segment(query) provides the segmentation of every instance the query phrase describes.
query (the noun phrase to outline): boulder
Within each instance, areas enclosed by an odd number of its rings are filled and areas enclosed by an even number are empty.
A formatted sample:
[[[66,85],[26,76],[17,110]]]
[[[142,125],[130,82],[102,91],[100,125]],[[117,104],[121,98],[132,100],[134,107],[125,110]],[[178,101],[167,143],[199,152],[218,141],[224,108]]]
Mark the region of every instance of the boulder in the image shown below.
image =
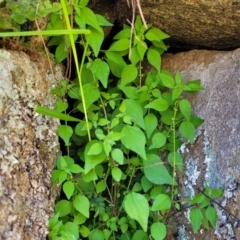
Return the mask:
[[[200,0],[193,0],[189,1],[183,0],[141,0],[141,7],[144,15],[147,22],[153,24],[153,26],[158,27],[171,36],[169,43],[172,48],[177,49],[202,49],[225,50],[234,49],[240,47],[239,34],[240,36],[240,0],[222,0],[218,1]],[[96,13],[103,14],[113,22],[122,24],[127,23],[127,19],[131,21],[132,10],[127,5],[128,0],[117,0],[113,1],[105,0],[96,0],[91,3]]]
[[[178,239],[238,239],[240,235],[240,229],[236,227],[240,217],[240,192],[238,186],[240,179],[240,106],[240,49],[232,51],[218,51],[196,50],[174,54],[164,54],[162,62],[162,68],[167,69],[174,73],[179,70],[185,80],[200,79],[205,90],[189,96],[194,113],[205,121],[199,128],[196,133],[195,144],[186,143],[181,149],[184,159],[184,174],[179,180],[182,194],[189,197],[202,191],[207,183],[212,188],[221,188],[225,190],[224,195],[219,203],[222,207],[214,203],[218,211],[218,221],[216,229],[212,231],[203,230],[200,234],[194,235],[187,219],[181,214],[170,220],[177,229]],[[186,216],[189,210],[184,211]]]
[[[32,52],[28,55],[23,52],[9,51],[1,49],[0,52],[0,207],[0,239],[5,240],[45,240],[48,229],[48,219],[52,216],[56,196],[51,183],[51,171],[53,170],[56,157],[59,151],[59,147],[57,129],[59,121],[42,115],[36,114],[35,109],[36,105],[40,105],[52,108],[54,107],[56,99],[50,94],[50,90],[62,79],[62,72],[60,67],[49,62],[47,57],[36,52]],[[48,67],[52,64],[52,71]]]

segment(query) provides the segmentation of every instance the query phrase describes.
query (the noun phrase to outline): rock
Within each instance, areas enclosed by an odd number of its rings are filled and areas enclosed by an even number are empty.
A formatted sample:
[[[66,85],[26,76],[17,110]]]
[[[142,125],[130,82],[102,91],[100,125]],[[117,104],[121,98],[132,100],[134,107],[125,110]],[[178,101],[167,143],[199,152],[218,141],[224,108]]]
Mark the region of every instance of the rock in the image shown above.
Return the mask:
[[[202,230],[202,234],[193,235],[192,231],[186,220],[176,218],[172,219],[178,228],[178,239],[238,239],[240,235],[240,229],[236,227],[240,217],[240,190],[238,186],[240,179],[240,118],[240,49],[228,52],[197,50],[174,54],[164,54],[162,62],[162,68],[167,69],[174,73],[179,70],[185,80],[201,79],[201,84],[205,87],[204,91],[189,96],[195,114],[205,120],[204,124],[200,126],[196,134],[196,139],[194,144],[185,144],[185,148],[182,148],[185,164],[184,176],[180,181],[182,186],[182,194],[190,196],[199,192],[199,189],[204,189],[204,185],[207,184],[212,188],[222,188],[226,191],[220,203],[224,208],[215,205],[219,212],[218,225],[214,232]],[[203,238],[204,235],[208,237]]]
[[[62,73],[59,66],[54,66],[52,62],[54,74],[50,71],[48,57],[33,51],[29,56],[23,52],[9,51],[1,49],[0,52],[0,177],[0,239],[7,240],[22,240],[26,239],[33,240],[45,240],[48,229],[48,220],[51,215],[52,217],[55,200],[51,182],[51,172],[54,167],[54,163],[59,150],[59,146],[57,132],[59,121],[36,113],[35,110],[36,105],[46,106],[51,108],[54,107],[56,99],[49,92],[58,82],[62,77]]]
[[[172,48],[181,50],[179,51],[194,49],[212,49],[225,50],[234,49],[240,47],[239,34],[240,36],[240,0],[222,0],[218,1],[200,0],[193,0],[189,1],[183,0],[141,0],[141,7],[144,15],[147,22],[153,24],[153,26],[158,27],[163,31],[170,35],[170,39],[168,42]],[[114,1],[104,0],[94,0],[92,6],[95,12],[102,14],[115,23],[127,24],[127,18],[130,22],[132,18],[132,10],[127,5],[127,0],[118,0]],[[139,14],[137,10],[135,14]]]

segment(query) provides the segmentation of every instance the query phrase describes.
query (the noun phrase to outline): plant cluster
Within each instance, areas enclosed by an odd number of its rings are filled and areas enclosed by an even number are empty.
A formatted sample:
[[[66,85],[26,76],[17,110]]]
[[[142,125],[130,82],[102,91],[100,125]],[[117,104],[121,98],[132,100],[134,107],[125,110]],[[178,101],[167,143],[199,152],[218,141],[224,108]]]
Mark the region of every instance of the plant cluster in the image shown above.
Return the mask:
[[[103,26],[113,26],[103,16],[96,14],[87,6],[89,0],[73,0],[67,6],[65,1],[61,0],[62,10],[51,14],[47,29],[49,33],[67,28],[70,33],[66,36],[53,36],[47,46],[56,46],[55,57],[57,62],[61,62],[68,57],[68,53],[72,51],[75,61],[77,78],[70,81],[62,80],[58,87],[51,92],[59,97],[54,110],[38,106],[37,112],[61,119],[63,124],[58,127],[58,133],[66,148],[66,154],[57,159],[56,168],[52,174],[52,182],[62,187],[62,195],[55,207],[55,214],[49,221],[49,238],[54,240],[67,239],[112,240],[118,239],[125,240],[151,239],[158,240],[164,239],[167,234],[167,228],[169,213],[181,209],[181,203],[178,194],[178,181],[176,176],[183,171],[183,159],[178,150],[184,140],[192,143],[194,139],[195,128],[201,124],[203,120],[192,114],[190,102],[186,99],[186,95],[202,90],[199,80],[184,82],[179,72],[173,76],[170,72],[161,69],[161,54],[168,49],[163,40],[170,37],[158,28],[153,27],[149,24],[146,29],[139,16],[131,26],[124,25],[123,29],[113,38],[113,42],[108,49],[101,49],[104,38]],[[214,226],[216,222],[216,210],[212,207],[211,198],[221,196],[222,191],[207,187],[205,193],[201,193],[194,197],[190,204],[197,206],[190,211],[190,219],[195,233],[202,226],[208,229],[210,224]],[[77,59],[75,44],[82,46],[83,52],[81,63]],[[71,26],[83,29],[80,36],[71,31]],[[151,66],[150,70],[145,69],[147,65]],[[42,32],[33,32],[38,35]],[[74,19],[73,23],[68,19]]]
[[[56,2],[52,3],[51,2],[50,0],[39,1],[25,0],[18,1],[12,0],[6,0],[0,8],[0,27],[1,31],[8,30],[20,30],[20,25],[25,23],[28,21],[33,21],[39,18],[44,17],[50,14],[51,13],[56,12],[60,10],[60,4]]]

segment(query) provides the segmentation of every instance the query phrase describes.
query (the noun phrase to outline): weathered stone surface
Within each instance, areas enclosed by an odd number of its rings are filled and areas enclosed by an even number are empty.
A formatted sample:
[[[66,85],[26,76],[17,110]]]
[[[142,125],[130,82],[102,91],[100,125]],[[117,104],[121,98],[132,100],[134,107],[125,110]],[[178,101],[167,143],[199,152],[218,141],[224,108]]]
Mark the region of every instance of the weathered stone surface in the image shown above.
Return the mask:
[[[50,91],[62,77],[60,66],[53,66],[53,75],[49,68],[49,63],[46,56],[35,53],[31,53],[31,58],[23,52],[19,52],[0,50],[0,239],[5,240],[41,240],[46,239],[48,219],[53,213],[54,201],[50,178],[56,156],[59,150],[57,132],[58,121],[35,113],[35,106],[40,105],[50,107],[54,107],[55,101]]]
[[[222,0],[218,1],[200,0],[141,0],[141,4],[144,15],[148,23],[152,23],[156,27],[160,28],[172,37],[169,42],[171,47],[182,49],[194,49],[198,48],[205,49],[234,49],[240,46],[239,36],[240,34],[240,0]],[[112,22],[116,21],[122,23],[127,23],[127,19],[131,21],[132,10],[127,7],[127,0],[118,0],[114,1],[104,0],[95,0],[93,3],[95,11],[108,17],[109,17]]]
[[[162,68],[167,69],[174,73],[179,70],[185,80],[200,79],[202,84],[206,90],[199,93],[194,94],[189,97],[192,104],[194,113],[206,121],[199,129],[196,136],[196,140],[194,144],[186,144],[182,150],[185,161],[185,173],[180,182],[182,186],[182,193],[189,196],[199,192],[199,189],[203,190],[204,184],[208,184],[211,188],[218,187],[225,189],[225,194],[220,203],[225,209],[221,208],[216,205],[219,214],[218,227],[213,231],[208,232],[204,230],[201,234],[193,235],[191,228],[188,224],[186,219],[181,218],[182,214],[173,217],[172,221],[178,229],[178,239],[239,239],[240,233],[240,229],[234,227],[240,218],[240,190],[238,186],[240,179],[240,87],[240,49],[229,52],[212,51],[194,50],[189,52],[173,54],[166,54],[163,58]]]

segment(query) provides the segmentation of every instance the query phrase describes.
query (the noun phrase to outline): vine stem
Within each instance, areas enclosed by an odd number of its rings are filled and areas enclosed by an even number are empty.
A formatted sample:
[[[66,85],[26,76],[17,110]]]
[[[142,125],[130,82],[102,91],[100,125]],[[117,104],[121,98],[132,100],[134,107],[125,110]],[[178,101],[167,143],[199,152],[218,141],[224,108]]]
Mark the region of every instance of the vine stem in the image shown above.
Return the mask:
[[[178,101],[175,102],[174,111],[174,115],[173,115],[171,128],[173,132],[173,174],[172,178],[173,178],[172,184],[171,195],[171,202],[173,202],[174,192],[174,180],[176,169],[176,140],[175,142],[176,136],[175,125],[177,110],[178,112]],[[168,219],[169,210],[166,215],[165,220]]]
[[[84,63],[85,58],[87,54],[88,45],[88,41],[86,41],[86,45],[85,45],[81,63],[80,68],[79,67],[78,58],[76,48],[73,37],[73,33],[69,33],[69,36],[72,50],[76,67],[77,71],[77,74],[79,82],[80,92],[82,99],[84,113],[86,122],[86,126],[88,134],[88,138],[90,142],[91,140],[91,138],[89,124],[87,112],[86,105],[83,88],[81,77],[81,75]],[[63,9],[64,16],[66,24],[68,30],[71,30],[72,28],[69,19],[67,9],[65,2],[65,0],[61,0],[61,4]]]

